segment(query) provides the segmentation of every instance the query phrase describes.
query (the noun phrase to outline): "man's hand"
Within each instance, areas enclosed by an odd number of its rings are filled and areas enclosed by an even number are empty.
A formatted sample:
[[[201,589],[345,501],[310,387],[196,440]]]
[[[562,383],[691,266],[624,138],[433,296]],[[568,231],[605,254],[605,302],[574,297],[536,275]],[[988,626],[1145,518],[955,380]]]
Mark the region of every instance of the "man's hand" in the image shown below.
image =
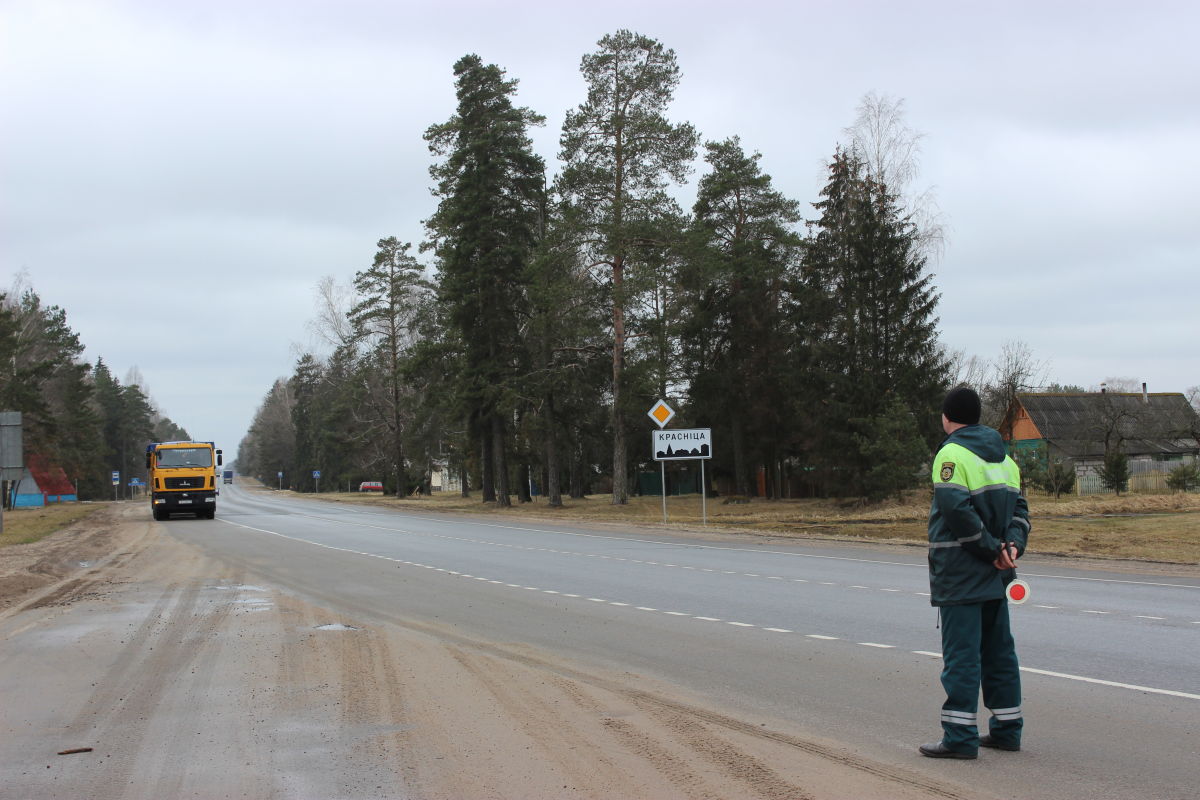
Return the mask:
[[[993,563],[994,567],[1000,570],[1013,569],[1016,567],[1016,562],[1018,555],[1018,549],[1016,545],[1009,543],[1001,548],[997,557]]]

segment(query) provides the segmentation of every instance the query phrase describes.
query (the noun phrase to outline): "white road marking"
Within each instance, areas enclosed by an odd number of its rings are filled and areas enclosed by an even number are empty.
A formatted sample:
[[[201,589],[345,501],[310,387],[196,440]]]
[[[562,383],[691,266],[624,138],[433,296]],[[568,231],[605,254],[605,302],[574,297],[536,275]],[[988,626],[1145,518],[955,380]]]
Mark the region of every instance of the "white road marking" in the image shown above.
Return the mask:
[[[1036,674],[1108,686],[1189,699],[1200,700],[1200,694],[1196,694],[1104,680],[1058,672],[1025,667],[1020,667],[1020,671]]]
[[[219,521],[232,526],[264,533],[288,540],[310,545],[333,551],[380,559],[437,571],[455,577],[465,577],[480,580],[484,579],[454,571],[413,562],[403,562],[390,557],[343,548],[219,518]],[[1020,667],[1020,671],[1051,677],[1072,680],[1106,686],[1188,699],[1200,700],[1200,694],[1150,687],[1028,667]],[[713,621],[721,621],[714,618],[699,617],[685,612],[665,611],[666,615]],[[840,637],[806,633],[806,638],[836,642]],[[895,649],[894,645],[866,642],[859,645],[883,649]],[[591,601],[621,606],[630,605],[600,598],[587,598]],[[941,658],[942,654],[929,651],[911,651],[915,654]],[[750,623],[726,622],[731,625],[752,628],[760,627]],[[536,590],[536,587],[524,587],[519,584],[503,583],[506,587]],[[775,628],[761,628],[772,632],[791,633],[789,629]],[[1108,614],[1113,612],[1084,609],[1082,613]],[[1152,584],[1172,586],[1179,588],[1196,588],[1175,584]],[[638,606],[637,610],[656,611],[652,608]],[[582,596],[565,593],[561,596],[577,598]],[[822,582],[823,585],[837,586],[836,582]],[[1164,618],[1136,615],[1142,618],[1159,619]],[[487,580],[491,583],[501,585],[501,581]],[[840,560],[863,561],[862,559],[840,559]],[[1112,581],[1126,583],[1141,583],[1130,581]],[[548,593],[556,593],[551,590],[539,590]],[[1200,620],[1194,620],[1191,624],[1200,624]],[[1046,608],[1055,608],[1051,606],[1038,606]],[[726,574],[739,574],[734,571]],[[615,537],[596,537],[601,538],[619,538]]]

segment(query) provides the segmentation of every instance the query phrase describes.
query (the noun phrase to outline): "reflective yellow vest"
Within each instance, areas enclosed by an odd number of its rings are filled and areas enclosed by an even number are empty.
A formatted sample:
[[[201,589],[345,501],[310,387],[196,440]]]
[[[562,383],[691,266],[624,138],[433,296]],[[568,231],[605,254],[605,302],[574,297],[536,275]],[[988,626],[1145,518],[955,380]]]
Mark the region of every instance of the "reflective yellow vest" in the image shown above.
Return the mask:
[[[985,426],[974,425],[956,430],[943,443],[932,463],[933,500],[928,526],[931,603],[936,606],[965,604],[1003,598],[1006,583],[1012,579],[1013,570],[1000,571],[992,565],[1004,541],[1016,544],[1020,553],[1024,553],[1030,528],[1027,502],[1020,492],[1020,474],[1017,465],[1007,454],[1002,440],[997,432]]]

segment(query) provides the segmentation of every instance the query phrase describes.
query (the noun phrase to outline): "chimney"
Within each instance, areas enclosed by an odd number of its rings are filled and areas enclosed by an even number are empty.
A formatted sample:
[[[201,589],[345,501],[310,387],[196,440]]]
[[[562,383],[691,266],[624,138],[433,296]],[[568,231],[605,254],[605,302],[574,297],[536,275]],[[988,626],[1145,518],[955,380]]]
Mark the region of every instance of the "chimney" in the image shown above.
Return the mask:
[[[1143,404],[1148,405],[1148,400],[1147,383],[1142,381],[1142,398]]]

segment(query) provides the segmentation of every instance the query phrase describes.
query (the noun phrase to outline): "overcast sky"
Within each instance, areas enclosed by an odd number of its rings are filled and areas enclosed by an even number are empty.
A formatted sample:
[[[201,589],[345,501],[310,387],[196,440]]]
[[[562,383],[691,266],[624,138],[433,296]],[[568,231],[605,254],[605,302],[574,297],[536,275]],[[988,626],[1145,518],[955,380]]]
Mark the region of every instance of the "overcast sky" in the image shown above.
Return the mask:
[[[548,117],[534,142],[554,173],[563,115],[586,98],[578,63],[603,35],[624,27],[652,36],[676,51],[683,76],[671,116],[694,124],[707,141],[738,135],[782,191],[810,209],[824,181],[823,169],[868,91],[904,100],[907,124],[924,133],[918,188],[933,187],[950,238],[943,257],[934,265],[943,343],[968,355],[995,360],[1006,342],[1025,342],[1053,381],[1093,387],[1113,375],[1148,382],[1151,391],[1181,391],[1200,383],[1200,44],[1200,2],[818,2],[609,0],[589,5],[561,0],[415,3],[380,0],[0,0],[0,289],[23,275],[46,303],[63,307],[93,362],[101,356],[120,379],[136,366],[160,409],[198,439],[213,439],[232,457],[271,382],[291,373],[297,352],[315,347],[308,323],[316,314],[315,285],[327,274],[344,283],[371,263],[380,237],[419,242],[433,205],[423,131],[454,113],[453,62],[472,51],[520,81],[517,102]],[[690,208],[693,185],[678,194]]]

